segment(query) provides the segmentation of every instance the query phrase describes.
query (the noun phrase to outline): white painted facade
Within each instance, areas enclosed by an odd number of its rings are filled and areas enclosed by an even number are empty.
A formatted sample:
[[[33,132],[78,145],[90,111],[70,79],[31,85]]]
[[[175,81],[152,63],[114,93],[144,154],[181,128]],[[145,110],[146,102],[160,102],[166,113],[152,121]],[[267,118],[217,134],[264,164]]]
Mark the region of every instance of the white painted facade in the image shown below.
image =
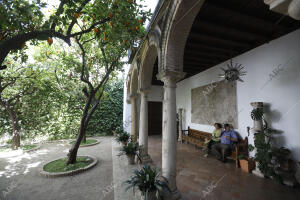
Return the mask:
[[[247,72],[246,76],[241,77],[245,82],[237,82],[238,129],[236,131],[243,137],[247,136],[247,126],[253,127],[253,122],[250,116],[251,109],[250,102],[262,101],[270,106],[266,114],[267,119],[272,128],[284,131],[276,140],[277,145],[286,147],[291,149],[294,159],[300,161],[300,129],[298,126],[300,115],[300,29],[289,34],[263,45],[234,58],[234,62],[242,64]],[[177,83],[176,95],[177,101],[177,110],[183,107],[183,129],[187,129],[188,126],[203,131],[212,132],[214,126],[197,124],[191,123],[191,89],[219,81],[218,75],[222,72],[220,67],[226,67],[227,61],[194,76]],[[250,136],[250,143],[252,143],[252,139]]]

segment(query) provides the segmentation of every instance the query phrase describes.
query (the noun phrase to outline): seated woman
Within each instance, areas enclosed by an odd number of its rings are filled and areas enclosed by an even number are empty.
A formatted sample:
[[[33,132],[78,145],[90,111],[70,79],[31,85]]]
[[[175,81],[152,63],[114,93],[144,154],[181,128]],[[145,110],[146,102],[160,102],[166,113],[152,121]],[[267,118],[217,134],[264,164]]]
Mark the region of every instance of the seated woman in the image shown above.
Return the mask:
[[[215,128],[213,132],[212,131],[212,136],[210,140],[206,141],[206,150],[205,148],[206,154],[203,156],[207,157],[210,152],[212,145],[219,143],[220,143],[220,138],[222,130],[222,125],[219,123],[215,123],[214,126]]]

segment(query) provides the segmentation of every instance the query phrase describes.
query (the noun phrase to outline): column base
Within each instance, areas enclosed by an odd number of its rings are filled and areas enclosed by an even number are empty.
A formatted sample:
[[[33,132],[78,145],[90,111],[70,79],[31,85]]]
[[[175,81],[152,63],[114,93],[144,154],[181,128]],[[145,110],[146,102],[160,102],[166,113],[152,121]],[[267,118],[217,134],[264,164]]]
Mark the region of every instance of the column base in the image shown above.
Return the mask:
[[[141,156],[140,159],[141,157],[141,162],[144,163],[151,163],[152,161],[151,157],[149,156],[151,155],[146,154],[148,155],[139,155]]]
[[[177,188],[176,190],[171,192],[172,193],[166,196],[164,196],[164,199],[169,200],[180,200],[181,198],[181,194]]]

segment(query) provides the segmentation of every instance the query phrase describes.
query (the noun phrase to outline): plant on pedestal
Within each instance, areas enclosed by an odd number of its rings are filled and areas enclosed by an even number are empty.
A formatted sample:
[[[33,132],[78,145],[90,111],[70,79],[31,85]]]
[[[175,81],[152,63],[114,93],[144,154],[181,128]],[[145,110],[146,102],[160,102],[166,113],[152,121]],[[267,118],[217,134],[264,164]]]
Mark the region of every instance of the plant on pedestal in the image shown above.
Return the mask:
[[[272,147],[271,143],[274,138],[273,135],[280,133],[278,130],[270,129],[264,117],[264,113],[262,108],[254,108],[251,113],[251,118],[257,122],[261,121],[261,124],[257,123],[254,129],[259,130],[259,126],[262,127],[260,131],[254,131],[254,146],[250,144],[249,147],[249,151],[256,149],[255,159],[258,163],[258,169],[262,172],[265,177],[269,177],[280,183],[284,183],[285,185],[294,186],[295,182],[295,178],[294,177],[295,171],[293,168],[293,163],[295,162],[290,159],[291,154],[290,150],[283,147],[280,148]]]
[[[272,135],[275,131],[269,128],[268,129],[268,124],[266,122],[263,117],[264,113],[263,108],[256,108],[251,111],[251,118],[256,121],[260,121],[263,123],[258,126],[262,126],[262,130],[260,130],[254,133],[254,146],[250,144],[249,147],[249,151],[254,151],[252,150],[256,149],[255,157],[255,161],[259,162],[257,167],[266,177],[273,177],[276,179],[280,178],[274,173],[274,169],[268,165],[271,163],[271,145],[270,143],[273,138]],[[258,127],[253,127],[256,128]]]
[[[133,171],[133,176],[128,180],[125,182],[129,185],[126,189],[126,191],[132,187],[134,192],[137,187],[140,191],[141,191],[143,200],[158,200],[162,199],[162,196],[165,195],[170,194],[170,190],[168,186],[166,178],[160,175],[159,170],[158,172],[157,168],[153,168],[149,165],[145,165],[142,169],[136,170]]]
[[[130,142],[127,145],[123,146],[122,150],[121,148],[121,154],[119,155],[126,154],[128,161],[129,164],[131,165],[135,164],[135,156],[137,155],[138,147],[138,143]]]

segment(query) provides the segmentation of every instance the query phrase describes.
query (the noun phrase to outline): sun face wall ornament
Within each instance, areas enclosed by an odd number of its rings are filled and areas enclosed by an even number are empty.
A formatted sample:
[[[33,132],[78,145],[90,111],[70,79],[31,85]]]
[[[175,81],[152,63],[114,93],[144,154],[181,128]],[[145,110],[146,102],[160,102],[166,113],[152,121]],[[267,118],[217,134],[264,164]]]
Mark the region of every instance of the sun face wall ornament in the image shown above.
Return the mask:
[[[222,70],[224,71],[222,75],[221,73],[219,76],[221,78],[225,78],[225,80],[230,81],[235,81],[237,80],[241,82],[245,82],[241,79],[241,75],[242,76],[246,75],[246,71],[241,71],[245,68],[242,65],[237,63],[233,64],[232,58],[229,64],[225,65],[227,66],[227,69],[225,69],[221,67]]]

